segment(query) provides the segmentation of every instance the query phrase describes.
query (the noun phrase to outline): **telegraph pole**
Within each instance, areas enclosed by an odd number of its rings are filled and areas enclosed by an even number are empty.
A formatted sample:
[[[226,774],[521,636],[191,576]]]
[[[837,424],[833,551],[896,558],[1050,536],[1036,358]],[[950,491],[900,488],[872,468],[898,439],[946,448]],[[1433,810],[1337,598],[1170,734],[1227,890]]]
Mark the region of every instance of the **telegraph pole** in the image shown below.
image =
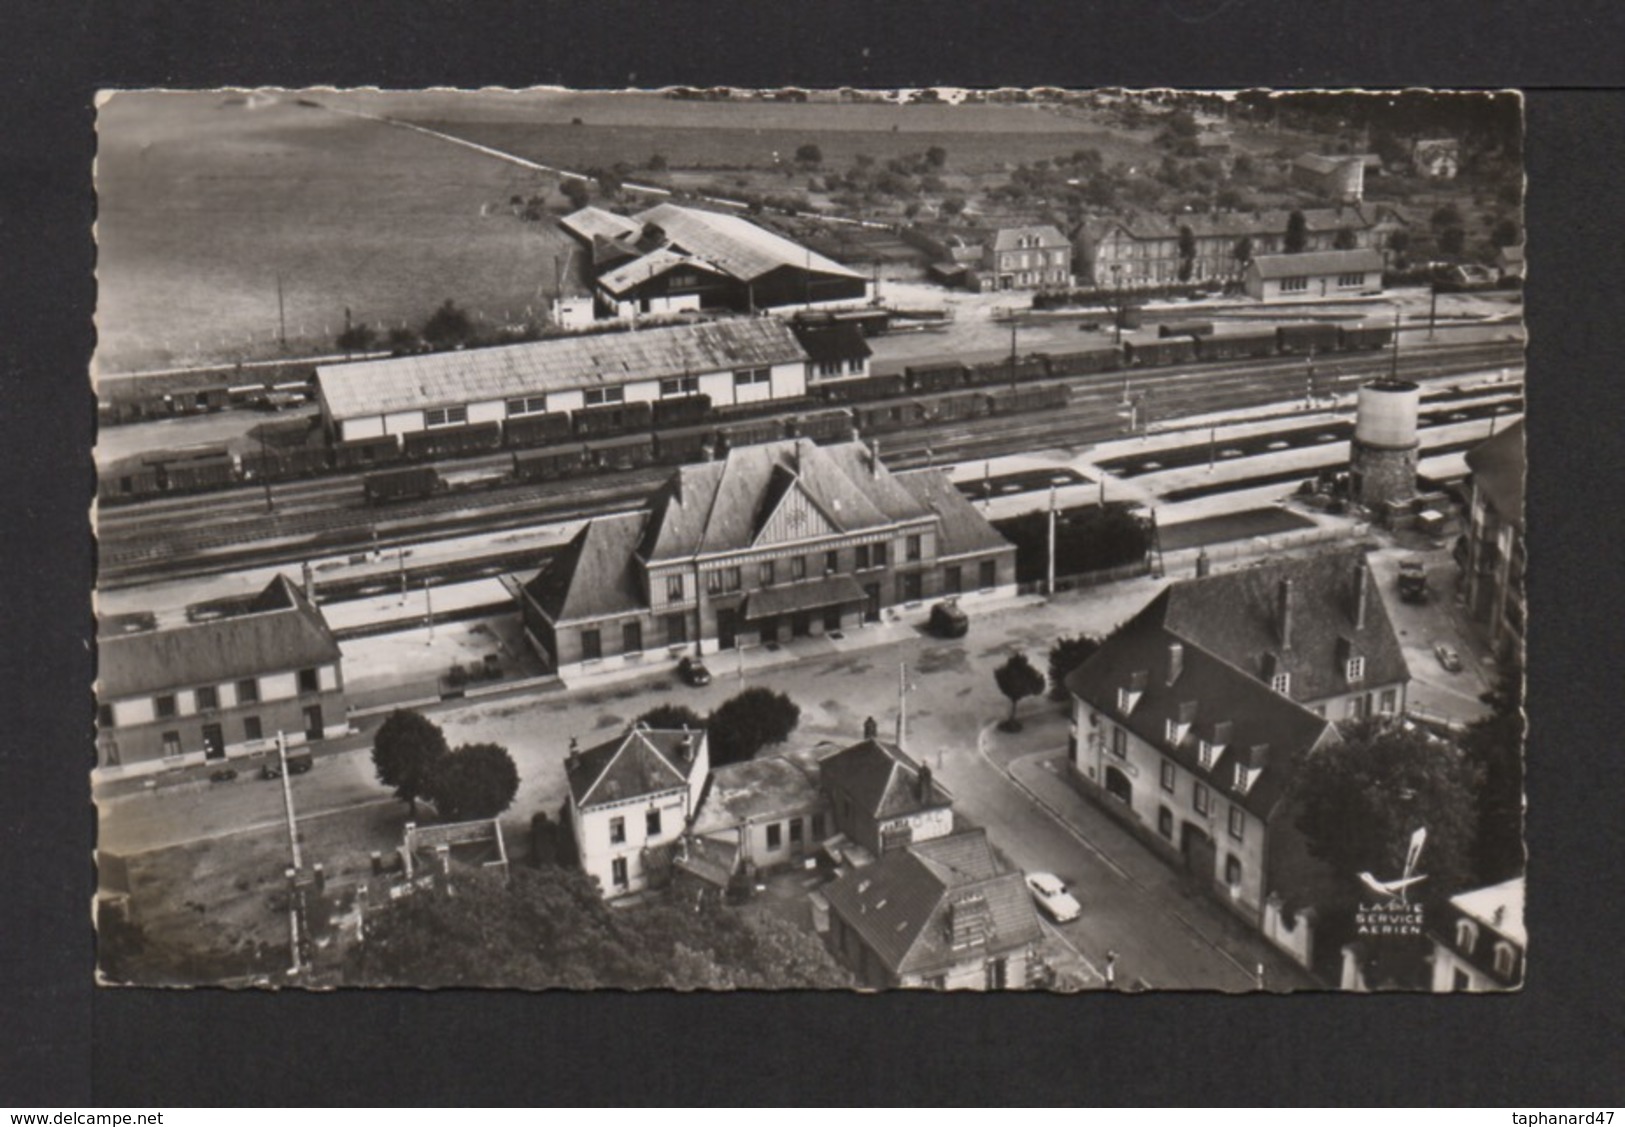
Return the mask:
[[[1393,337],[1391,355],[1391,379],[1396,382],[1399,378],[1399,350],[1400,344],[1401,310],[1396,302],[1395,307]]]
[[[1011,339],[1009,363],[1010,367],[1010,380],[1012,389],[1016,388],[1017,382],[1016,370],[1017,362],[1017,323],[1012,320],[1011,329]]]
[[[277,272],[276,277],[279,324],[279,339],[281,350],[285,354],[287,350],[285,307],[282,273]]]
[[[1056,547],[1056,487],[1052,484],[1050,488],[1048,518],[1046,593],[1047,597],[1053,597],[1055,593]]]
[[[898,709],[896,727],[896,743],[900,751],[903,749],[906,731],[906,663],[899,663],[898,700]]]

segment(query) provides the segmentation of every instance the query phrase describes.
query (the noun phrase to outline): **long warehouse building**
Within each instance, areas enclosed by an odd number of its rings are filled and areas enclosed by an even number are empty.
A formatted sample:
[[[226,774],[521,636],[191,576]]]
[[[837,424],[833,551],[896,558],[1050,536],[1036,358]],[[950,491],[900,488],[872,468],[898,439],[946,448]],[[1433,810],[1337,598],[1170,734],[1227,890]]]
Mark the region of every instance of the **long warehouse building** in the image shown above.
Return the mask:
[[[811,358],[785,323],[773,317],[760,317],[635,331],[576,336],[484,349],[427,354],[317,367],[317,384],[324,422],[334,440],[344,442],[625,404],[706,395],[713,407],[799,397],[806,393]]]

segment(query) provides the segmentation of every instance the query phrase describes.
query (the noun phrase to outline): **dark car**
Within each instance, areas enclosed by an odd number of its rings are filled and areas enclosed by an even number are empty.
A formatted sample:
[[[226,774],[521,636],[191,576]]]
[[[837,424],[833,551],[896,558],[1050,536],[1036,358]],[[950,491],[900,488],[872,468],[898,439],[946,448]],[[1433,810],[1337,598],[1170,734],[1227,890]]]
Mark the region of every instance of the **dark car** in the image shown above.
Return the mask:
[[[314,761],[310,749],[298,749],[286,752],[287,771],[289,775],[299,775],[311,771]],[[278,761],[273,760],[262,766],[260,774],[263,779],[275,779],[281,777],[282,772]]]
[[[946,599],[934,605],[930,613],[928,628],[935,636],[945,638],[957,638],[965,636],[968,631],[968,617],[959,605],[957,599]]]
[[[711,675],[708,669],[700,658],[692,656],[686,656],[678,664],[678,674],[688,685],[698,687],[708,685],[711,680]]]

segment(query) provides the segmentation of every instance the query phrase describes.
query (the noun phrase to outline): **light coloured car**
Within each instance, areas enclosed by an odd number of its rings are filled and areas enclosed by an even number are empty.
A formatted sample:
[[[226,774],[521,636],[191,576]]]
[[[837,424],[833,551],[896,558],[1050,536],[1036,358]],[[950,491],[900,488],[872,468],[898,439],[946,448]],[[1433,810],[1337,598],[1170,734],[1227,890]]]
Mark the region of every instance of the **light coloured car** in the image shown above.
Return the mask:
[[[1434,650],[1438,661],[1445,670],[1451,673],[1457,673],[1462,670],[1463,665],[1458,653],[1455,649],[1443,641],[1435,643]]]
[[[1077,919],[1081,913],[1081,906],[1060,879],[1051,873],[1039,872],[1025,875],[1025,882],[1040,907],[1056,922],[1062,923]]]

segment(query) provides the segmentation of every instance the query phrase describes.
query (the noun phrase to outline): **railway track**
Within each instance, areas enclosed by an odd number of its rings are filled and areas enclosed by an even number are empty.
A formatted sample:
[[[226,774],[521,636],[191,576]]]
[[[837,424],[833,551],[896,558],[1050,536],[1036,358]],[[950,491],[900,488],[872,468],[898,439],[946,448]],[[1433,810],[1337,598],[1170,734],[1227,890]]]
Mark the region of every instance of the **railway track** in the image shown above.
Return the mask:
[[[596,477],[493,488],[380,507],[366,506],[358,476],[289,482],[271,487],[272,511],[265,511],[265,490],[260,486],[118,506],[99,513],[100,585],[107,589],[365,550],[572,519],[639,507],[672,469],[656,466]],[[1124,384],[1162,419],[1296,399],[1307,383],[1305,358],[1275,358],[1263,362],[1188,366],[1103,373],[1065,379],[1073,395],[1068,407],[1034,416],[994,416],[882,435],[882,456],[898,469],[1057,446],[1071,447],[1121,436]],[[1521,345],[1476,343],[1402,354],[1397,370],[1402,377],[1435,381],[1485,369],[1522,363]],[[1349,382],[1389,373],[1392,359],[1386,352],[1317,357],[1313,377],[1319,395],[1347,389]],[[509,454],[493,454],[448,464],[461,471],[506,465]]]

